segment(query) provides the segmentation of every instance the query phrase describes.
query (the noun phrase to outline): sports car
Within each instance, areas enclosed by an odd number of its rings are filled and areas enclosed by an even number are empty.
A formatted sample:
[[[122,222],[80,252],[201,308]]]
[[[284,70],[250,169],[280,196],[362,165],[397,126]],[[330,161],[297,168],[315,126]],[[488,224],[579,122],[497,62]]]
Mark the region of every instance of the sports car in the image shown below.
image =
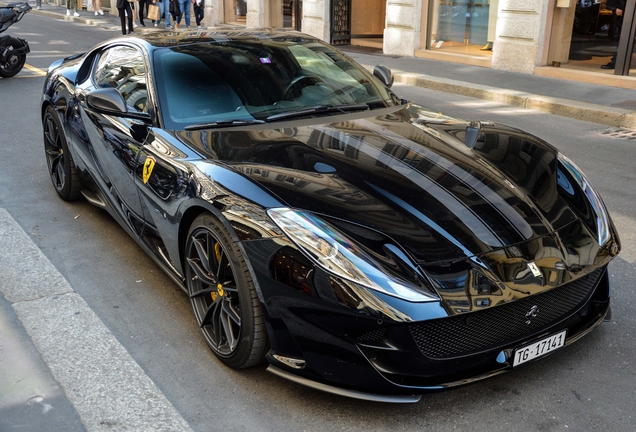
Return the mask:
[[[581,170],[553,146],[531,134],[496,123],[456,119],[400,98],[391,89],[392,71],[380,65],[371,73],[342,53],[315,38],[296,32],[230,29],[201,32],[151,32],[107,40],[87,52],[54,62],[47,71],[41,102],[44,148],[53,189],[64,200],[84,199],[106,210],[186,293],[205,340],[220,361],[231,368],[247,368],[267,361],[270,372],[304,385],[350,397],[391,402],[416,402],[422,394],[473,382],[525,365],[572,344],[610,315],[609,261],[619,253],[621,243],[604,203]]]

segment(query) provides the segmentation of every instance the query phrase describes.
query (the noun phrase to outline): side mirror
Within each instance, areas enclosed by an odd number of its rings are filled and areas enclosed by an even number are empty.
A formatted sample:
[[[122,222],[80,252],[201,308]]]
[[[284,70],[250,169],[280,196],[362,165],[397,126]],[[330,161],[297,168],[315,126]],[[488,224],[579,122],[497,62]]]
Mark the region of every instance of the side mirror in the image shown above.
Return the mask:
[[[120,92],[114,88],[101,88],[89,92],[85,97],[87,108],[102,114],[113,115],[120,117],[131,118],[146,121],[151,120],[150,114],[142,112],[129,112],[125,102]]]
[[[388,67],[382,65],[378,65],[374,67],[373,75],[379,79],[388,89],[392,86],[394,82],[394,78],[391,71]]]

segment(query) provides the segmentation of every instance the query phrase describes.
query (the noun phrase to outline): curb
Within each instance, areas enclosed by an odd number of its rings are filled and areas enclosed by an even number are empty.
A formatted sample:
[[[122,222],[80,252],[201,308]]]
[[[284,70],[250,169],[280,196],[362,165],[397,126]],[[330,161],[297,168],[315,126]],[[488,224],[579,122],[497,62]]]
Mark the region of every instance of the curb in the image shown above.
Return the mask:
[[[69,16],[54,12],[41,9],[37,11],[34,7],[29,13],[56,19],[81,23],[89,25],[97,26],[109,29],[115,29],[115,27],[111,22],[104,20],[87,18],[80,15],[81,17]],[[115,26],[118,30],[119,26]],[[83,12],[88,13],[87,10]]]
[[[584,121],[596,123],[619,128],[636,129],[636,112],[632,110],[565,99],[541,95],[514,90],[494,87],[454,80],[433,76],[403,71],[396,69],[392,71],[396,82],[443,92],[451,93],[505,104]],[[365,65],[366,68],[372,71],[373,67]]]
[[[0,237],[6,250],[0,256],[0,295],[7,300],[49,371],[62,390],[88,432],[111,430],[131,430],[135,431],[156,430],[180,432],[192,432],[191,428],[174,406],[80,295],[73,288],[7,211],[0,206]],[[22,385],[29,390],[42,392],[26,379]],[[0,372],[8,373],[1,368],[6,367],[0,360]],[[15,430],[24,425],[14,425]]]

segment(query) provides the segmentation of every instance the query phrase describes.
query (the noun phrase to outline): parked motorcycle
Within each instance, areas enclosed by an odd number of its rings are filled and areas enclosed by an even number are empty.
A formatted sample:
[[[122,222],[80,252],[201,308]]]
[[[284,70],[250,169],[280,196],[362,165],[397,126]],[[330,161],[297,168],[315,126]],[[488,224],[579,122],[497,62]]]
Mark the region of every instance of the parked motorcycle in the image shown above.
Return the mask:
[[[20,72],[24,65],[26,60],[26,54],[30,52],[29,44],[26,40],[5,35],[0,37],[0,77],[8,78],[13,76]],[[2,33],[15,23],[21,20],[25,14],[32,9],[28,3],[24,2],[18,3],[11,3],[4,7],[0,7],[0,33]]]

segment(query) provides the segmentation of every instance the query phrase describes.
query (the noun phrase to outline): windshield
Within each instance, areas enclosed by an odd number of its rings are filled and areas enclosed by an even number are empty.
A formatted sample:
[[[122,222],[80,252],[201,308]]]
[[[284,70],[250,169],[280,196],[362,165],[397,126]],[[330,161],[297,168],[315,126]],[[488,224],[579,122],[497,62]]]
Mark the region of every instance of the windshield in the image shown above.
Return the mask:
[[[188,126],[202,123],[219,124],[243,124],[256,121],[278,121],[283,119],[305,115],[331,115],[351,109],[374,109],[400,104],[399,99],[368,72],[331,47],[319,41],[295,36],[270,39],[239,39],[167,48],[156,51],[154,61],[159,103],[165,127],[169,129],[182,129]],[[335,107],[330,110],[315,108]]]

